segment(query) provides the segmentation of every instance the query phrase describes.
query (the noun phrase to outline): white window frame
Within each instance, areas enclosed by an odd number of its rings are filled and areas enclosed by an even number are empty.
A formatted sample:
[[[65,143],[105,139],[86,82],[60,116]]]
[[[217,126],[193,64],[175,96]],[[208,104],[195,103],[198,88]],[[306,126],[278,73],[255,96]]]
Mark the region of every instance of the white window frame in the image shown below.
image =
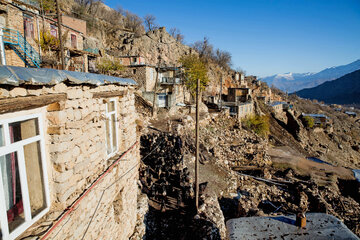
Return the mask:
[[[50,208],[50,199],[46,160],[45,147],[43,123],[44,123],[42,114],[32,114],[1,120],[0,121],[0,125],[2,125],[4,141],[5,141],[5,145],[0,147],[0,156],[3,156],[13,152],[17,152],[17,157],[22,195],[25,221],[18,226],[10,233],[9,232],[5,201],[4,186],[2,180],[2,174],[0,170],[0,223],[3,239],[8,239],[12,240],[16,238],[48,212]],[[40,141],[41,163],[42,168],[46,207],[32,219],[31,209],[29,196],[24,153],[24,146],[31,143]],[[32,119],[37,119],[39,128],[39,135],[13,143],[10,142],[9,124],[16,122]]]
[[[116,146],[112,146],[112,151],[108,155],[107,151],[108,147],[107,137],[105,137],[106,141],[106,150],[107,158],[111,158],[112,157],[118,152],[119,146],[119,138],[117,120],[117,99],[115,98],[110,98],[106,104],[106,115],[105,113],[106,118],[105,121],[107,121],[109,125],[110,136],[111,146],[112,144],[113,135],[114,133],[112,131],[111,119],[111,115],[115,115],[115,128],[116,142]],[[109,111],[109,107],[111,102],[114,102],[114,111],[110,112]],[[106,136],[107,136],[106,128],[106,124],[105,127]]]

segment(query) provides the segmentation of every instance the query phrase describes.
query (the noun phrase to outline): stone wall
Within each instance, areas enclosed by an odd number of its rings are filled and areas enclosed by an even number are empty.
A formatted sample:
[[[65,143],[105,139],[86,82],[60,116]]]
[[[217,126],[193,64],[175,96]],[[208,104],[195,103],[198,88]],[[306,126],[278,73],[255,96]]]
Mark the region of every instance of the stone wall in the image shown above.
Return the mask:
[[[67,99],[50,105],[43,109],[46,119],[43,128],[47,133],[45,137],[46,149],[46,159],[49,183],[51,207],[48,213],[25,232],[20,238],[43,236],[56,221],[94,182],[119,157],[107,158],[106,148],[105,113],[107,98],[94,98],[93,94],[99,92],[114,91],[124,91],[123,96],[115,97],[117,104],[117,111],[119,146],[118,153],[120,154],[128,150],[137,141],[136,124],[137,114],[135,108],[135,99],[132,87],[117,86],[113,85],[93,87],[89,86],[69,86],[61,83],[52,87],[26,88],[19,87],[11,88],[2,88],[0,92],[0,98],[5,98],[34,95],[36,96],[55,93],[67,93]],[[137,204],[137,187],[139,156],[139,148],[137,144],[128,154],[96,185],[92,189],[77,206],[51,234],[47,239],[81,239],[85,235],[84,239],[128,239],[132,234],[136,224]],[[40,111],[39,108],[32,111]]]

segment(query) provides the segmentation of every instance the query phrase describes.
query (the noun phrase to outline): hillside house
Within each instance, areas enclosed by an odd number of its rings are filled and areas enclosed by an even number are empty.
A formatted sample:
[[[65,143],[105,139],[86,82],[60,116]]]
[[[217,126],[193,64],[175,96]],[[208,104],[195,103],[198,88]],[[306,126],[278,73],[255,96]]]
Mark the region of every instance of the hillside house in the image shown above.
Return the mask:
[[[346,114],[351,117],[356,117],[357,115],[355,112],[351,111],[345,111],[345,115]]]
[[[233,116],[238,117],[236,118],[241,119],[250,116],[254,114],[254,105],[252,101],[248,102],[240,103],[234,103],[228,102],[224,103],[224,105],[230,108],[230,115]]]
[[[8,0],[10,1],[0,1],[0,21],[1,35],[0,39],[1,57],[1,61],[2,65],[22,66],[35,67],[39,67],[41,61],[39,44],[38,43],[40,38],[39,21],[38,16],[40,11],[38,2],[34,1]]]
[[[124,65],[125,66],[144,65],[146,64],[146,59],[143,57],[139,55],[130,55],[128,56],[120,56],[116,57],[120,60],[120,64]]]
[[[135,227],[137,203],[137,186],[139,159],[139,147],[135,121],[137,117],[135,108],[134,89],[136,83],[132,80],[88,73],[4,66],[0,66],[0,213],[1,239],[31,238],[56,239],[128,239]]]
[[[239,86],[243,88],[247,88],[248,86],[248,85],[245,79],[245,74],[240,72],[236,72],[235,75],[235,80],[238,84]]]
[[[58,49],[40,49],[40,42],[42,32],[48,32],[52,37],[58,38],[57,20],[51,16],[44,16],[40,15],[40,7],[37,1],[21,0],[10,0],[8,1],[0,1],[0,25],[2,37],[0,47],[4,48],[2,61],[2,65],[18,66],[25,67],[38,67],[43,66],[53,68],[60,68],[58,61]],[[67,16],[62,15],[63,36],[66,36],[64,44],[65,52],[66,69],[87,72],[88,68],[88,58],[99,56],[92,51],[84,50],[84,38],[86,35],[86,22],[82,20]]]
[[[254,104],[252,100],[251,89],[249,88],[228,88],[228,94],[226,99],[227,101],[222,103],[224,104],[223,105],[230,108],[230,114],[231,116],[235,116],[240,119],[251,115],[254,114]]]
[[[228,88],[228,92],[227,101],[230,102],[246,102],[251,100],[252,99],[251,90],[250,88]]]
[[[142,64],[137,64],[135,65],[129,65],[126,69],[124,75],[135,80],[139,84],[139,88],[142,92],[145,99],[152,103],[154,95],[155,88],[155,84],[157,84],[156,89],[156,105],[160,108],[176,109],[176,103],[184,103],[185,100],[191,98],[185,92],[183,83],[181,79],[181,68],[177,67],[171,67],[167,66],[157,67],[152,65]]]
[[[303,113],[302,112],[301,117],[309,117],[313,119],[314,120],[314,124],[318,126],[321,125],[325,126],[325,125],[329,123],[330,118],[323,114],[307,114]]]

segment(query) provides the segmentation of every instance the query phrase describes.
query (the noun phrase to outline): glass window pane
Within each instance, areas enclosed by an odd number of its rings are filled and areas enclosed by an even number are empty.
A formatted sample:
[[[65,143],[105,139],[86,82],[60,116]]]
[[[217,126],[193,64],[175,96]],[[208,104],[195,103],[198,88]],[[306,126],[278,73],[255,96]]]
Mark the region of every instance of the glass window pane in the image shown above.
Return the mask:
[[[37,117],[33,119],[31,119],[23,121],[16,122],[9,124],[9,130],[11,143],[17,142],[34,136],[39,135],[39,129]]]
[[[112,132],[112,140],[113,152],[117,150],[117,146],[116,131],[116,123],[115,114],[112,114],[111,116]]]
[[[0,125],[0,147],[5,145],[4,138],[3,127],[4,126]]]
[[[41,157],[40,142],[38,141],[24,146],[24,152],[26,171],[28,187],[30,203],[32,217],[34,217],[41,211],[46,208],[46,204],[45,193],[43,178],[43,170],[41,162]]]
[[[24,222],[24,209],[22,200],[22,196],[20,180],[18,165],[18,161],[16,152],[13,152],[4,156],[0,156],[0,166],[2,175],[2,179],[5,196],[5,202],[7,213],[8,224],[9,228],[9,232],[11,232],[17,227]]]
[[[106,126],[106,136],[107,150],[107,154],[110,154],[111,152],[111,144],[110,135],[110,131],[109,122],[107,118],[105,122]]]

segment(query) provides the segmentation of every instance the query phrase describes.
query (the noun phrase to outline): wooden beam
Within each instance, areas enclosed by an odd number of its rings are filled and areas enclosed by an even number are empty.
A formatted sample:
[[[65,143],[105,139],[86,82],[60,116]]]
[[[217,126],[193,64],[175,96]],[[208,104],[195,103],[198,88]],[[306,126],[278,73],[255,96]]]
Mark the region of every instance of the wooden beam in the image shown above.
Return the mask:
[[[97,92],[93,93],[93,98],[105,98],[116,97],[123,96],[127,94],[127,93],[126,89],[125,91],[111,91]]]
[[[67,95],[64,93],[60,94],[52,94],[37,96],[32,96],[20,97],[12,98],[0,99],[0,114],[14,112],[18,111],[31,109],[41,107],[48,105],[52,103],[59,102],[67,99]]]

